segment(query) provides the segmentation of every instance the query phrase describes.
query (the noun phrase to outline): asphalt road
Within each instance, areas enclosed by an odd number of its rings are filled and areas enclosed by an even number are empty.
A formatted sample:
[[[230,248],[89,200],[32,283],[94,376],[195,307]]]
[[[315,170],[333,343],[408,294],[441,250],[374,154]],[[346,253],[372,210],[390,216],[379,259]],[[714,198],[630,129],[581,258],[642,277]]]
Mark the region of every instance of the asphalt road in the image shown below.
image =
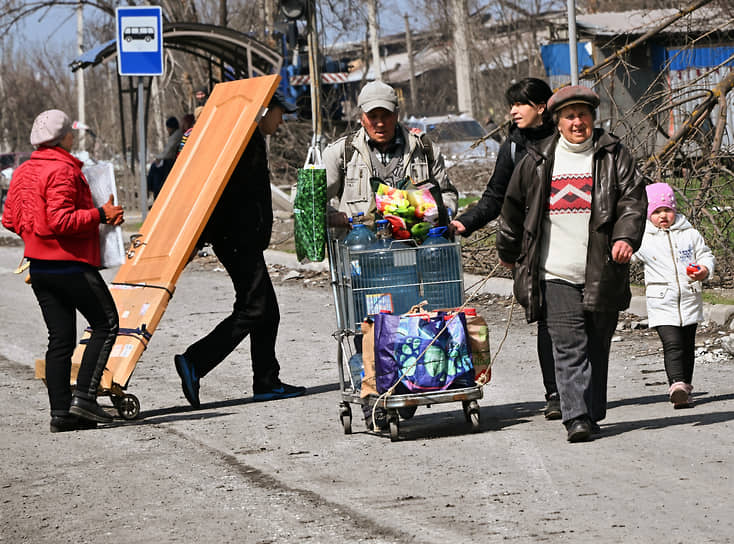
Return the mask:
[[[369,432],[356,420],[353,434],[345,435],[337,419],[338,393],[333,296],[323,276],[283,280],[285,269],[274,278],[283,316],[278,344],[283,380],[309,387],[305,398],[253,404],[248,340],[201,383],[202,409],[191,411],[182,395],[172,358],[228,313],[233,296],[226,273],[198,259],[184,272],[162,322],[132,376],[128,390],[141,400],[141,418],[89,431],[49,434],[48,400],[42,382],[33,378],[33,361],[45,353],[46,331],[30,288],[11,272],[21,255],[20,247],[0,247],[0,280],[3,286],[0,335],[0,542],[58,543],[63,542],[369,543],[628,542],[653,543],[734,542],[731,495],[734,490],[734,375],[731,360],[697,366],[695,378],[696,407],[675,412],[667,401],[659,339],[648,331],[628,331],[613,345],[609,385],[609,410],[601,436],[589,443],[568,444],[561,424],[542,417],[542,386],[535,356],[535,332],[516,307],[509,328],[507,299],[486,298],[477,306],[490,323],[493,352],[507,330],[507,339],[493,366],[493,377],[482,398],[480,433],[470,433],[458,403],[432,405],[401,425],[401,441]]]

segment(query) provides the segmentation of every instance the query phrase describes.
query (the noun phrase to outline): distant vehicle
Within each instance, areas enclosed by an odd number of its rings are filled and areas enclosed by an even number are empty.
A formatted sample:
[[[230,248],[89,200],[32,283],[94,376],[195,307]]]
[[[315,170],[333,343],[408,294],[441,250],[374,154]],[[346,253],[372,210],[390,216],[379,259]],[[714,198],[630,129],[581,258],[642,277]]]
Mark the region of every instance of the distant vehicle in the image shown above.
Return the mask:
[[[402,121],[405,126],[414,131],[425,132],[433,142],[437,144],[445,158],[447,167],[464,164],[485,165],[490,166],[495,162],[499,148],[499,143],[490,138],[484,140],[474,148],[470,147],[473,143],[485,137],[488,131],[474,118],[465,114],[460,115],[450,115],[423,117],[416,117],[412,116]]]
[[[154,39],[155,35],[154,27],[126,27],[123,32],[123,37],[125,41],[130,42],[133,40],[143,40],[149,42]]]
[[[2,212],[14,169],[30,158],[31,154],[30,152],[16,152],[14,153],[4,153],[0,154],[0,214]]]

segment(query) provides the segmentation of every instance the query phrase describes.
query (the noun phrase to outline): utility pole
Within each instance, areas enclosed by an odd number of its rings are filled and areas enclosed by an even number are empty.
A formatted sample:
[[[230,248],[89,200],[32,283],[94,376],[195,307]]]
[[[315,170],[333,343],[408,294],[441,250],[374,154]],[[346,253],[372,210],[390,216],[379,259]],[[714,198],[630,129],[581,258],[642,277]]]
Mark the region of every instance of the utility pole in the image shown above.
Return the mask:
[[[368,0],[368,29],[370,37],[372,56],[372,62],[374,77],[375,80],[382,80],[379,44],[379,33],[377,17],[377,0]]]
[[[457,93],[457,108],[460,113],[467,113],[473,116],[470,55],[469,51],[467,21],[468,15],[466,0],[451,0],[451,13],[454,30],[454,44],[455,66]]]
[[[274,31],[276,6],[275,5],[275,0],[264,0],[264,31],[265,43],[275,45],[273,37]]]
[[[575,0],[567,0],[568,18],[569,51],[569,56],[571,76],[571,85],[578,85],[578,59],[576,30],[575,9]]]
[[[220,0],[219,9],[219,26],[223,27],[227,26],[228,13],[227,6],[227,0]],[[225,71],[224,67],[220,62],[219,78],[220,82],[224,82],[225,78]]]
[[[413,50],[412,37],[408,15],[406,12],[404,15],[406,40],[406,46],[408,58],[410,79],[409,80],[410,100],[411,114],[414,114],[416,110],[416,102],[417,94]]]
[[[322,133],[322,120],[320,102],[320,87],[321,79],[320,70],[319,47],[315,0],[308,0],[308,53],[310,83],[312,122],[312,127],[316,145],[319,147]]]
[[[219,25],[223,27],[227,25],[228,14],[227,5],[227,0],[220,0],[219,11]]]
[[[77,86],[78,114],[78,121],[84,126],[86,125],[85,120],[85,97],[84,74],[84,70],[76,70]],[[77,54],[80,55],[83,53],[83,3],[79,1],[76,8],[77,14]],[[78,142],[78,149],[83,152],[86,148],[85,128],[79,131]]]

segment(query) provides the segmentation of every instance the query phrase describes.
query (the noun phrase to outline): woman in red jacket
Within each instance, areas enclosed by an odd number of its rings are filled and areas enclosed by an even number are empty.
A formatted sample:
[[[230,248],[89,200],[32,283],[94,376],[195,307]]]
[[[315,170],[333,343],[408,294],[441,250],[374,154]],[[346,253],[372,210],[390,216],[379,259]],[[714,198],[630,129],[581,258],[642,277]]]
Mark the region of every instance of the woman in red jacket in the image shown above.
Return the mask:
[[[114,205],[112,197],[101,207],[94,206],[89,186],[81,170],[82,163],[70,154],[74,139],[70,118],[61,110],[48,110],[38,115],[33,124],[30,141],[36,148],[30,159],[15,170],[11,182],[2,219],[5,227],[21,236],[25,245],[24,256],[29,259],[32,288],[41,308],[49,337],[46,355],[46,380],[51,410],[51,433],[93,427],[98,422],[107,422],[113,419],[96,403],[97,389],[118,330],[118,315],[114,301],[98,269],[100,265],[99,224],[120,225],[123,221],[123,208]],[[83,355],[73,395],[70,385],[71,359],[76,343],[76,309],[88,320],[92,332]]]

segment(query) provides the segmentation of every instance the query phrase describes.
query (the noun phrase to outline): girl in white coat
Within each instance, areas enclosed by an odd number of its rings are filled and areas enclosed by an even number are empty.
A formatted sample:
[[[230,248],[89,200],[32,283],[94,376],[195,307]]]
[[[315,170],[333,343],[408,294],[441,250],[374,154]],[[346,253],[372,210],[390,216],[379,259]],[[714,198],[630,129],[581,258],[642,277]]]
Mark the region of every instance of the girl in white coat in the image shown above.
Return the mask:
[[[695,335],[697,324],[703,320],[702,282],[713,273],[715,258],[701,235],[682,214],[677,214],[673,189],[667,183],[657,183],[647,186],[648,206],[648,220],[641,247],[632,258],[644,264],[644,271],[649,327],[655,328],[663,344],[665,369],[668,377],[670,400],[675,408],[692,407],[691,392],[695,353]]]

